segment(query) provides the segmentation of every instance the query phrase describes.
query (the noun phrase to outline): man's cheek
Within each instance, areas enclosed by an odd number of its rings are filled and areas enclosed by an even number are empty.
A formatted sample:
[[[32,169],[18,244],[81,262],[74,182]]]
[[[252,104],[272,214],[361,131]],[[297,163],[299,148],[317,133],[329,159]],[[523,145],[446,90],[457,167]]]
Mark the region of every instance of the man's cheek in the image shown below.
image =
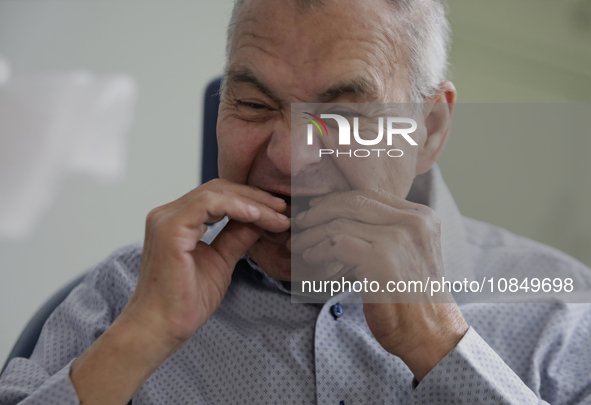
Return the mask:
[[[253,125],[245,122],[239,119],[230,117],[222,121],[218,124],[218,165],[220,178],[222,178],[241,183],[245,183],[250,168],[260,149],[265,144],[264,132]]]

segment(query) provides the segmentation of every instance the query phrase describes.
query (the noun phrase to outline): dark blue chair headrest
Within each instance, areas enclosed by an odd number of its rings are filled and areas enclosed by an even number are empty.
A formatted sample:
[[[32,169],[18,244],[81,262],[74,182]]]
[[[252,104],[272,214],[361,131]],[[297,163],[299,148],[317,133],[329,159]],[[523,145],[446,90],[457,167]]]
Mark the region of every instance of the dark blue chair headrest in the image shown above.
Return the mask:
[[[218,167],[217,163],[218,157],[218,151],[216,129],[218,114],[218,109],[220,102],[220,94],[221,78],[216,78],[210,82],[205,91],[203,126],[202,161],[202,167],[201,178],[202,184],[218,177]]]

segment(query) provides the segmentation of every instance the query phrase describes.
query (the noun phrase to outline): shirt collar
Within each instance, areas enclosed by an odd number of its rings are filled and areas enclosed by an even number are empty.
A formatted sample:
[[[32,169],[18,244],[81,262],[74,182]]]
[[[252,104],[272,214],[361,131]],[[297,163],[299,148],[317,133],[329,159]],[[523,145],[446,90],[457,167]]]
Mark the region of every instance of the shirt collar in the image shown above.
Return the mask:
[[[464,224],[464,220],[454,199],[444,180],[439,166],[435,164],[429,171],[416,177],[407,198],[410,201],[427,205],[436,212],[440,219],[441,225],[441,246],[446,278],[457,280],[474,279],[473,263],[468,246],[466,229]]]

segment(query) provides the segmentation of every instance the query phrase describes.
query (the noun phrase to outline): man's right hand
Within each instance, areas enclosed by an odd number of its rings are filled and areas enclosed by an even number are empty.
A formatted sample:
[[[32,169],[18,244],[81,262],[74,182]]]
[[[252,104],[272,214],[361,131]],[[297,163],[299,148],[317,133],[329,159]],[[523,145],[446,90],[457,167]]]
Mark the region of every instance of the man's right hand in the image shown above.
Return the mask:
[[[214,180],[197,188],[177,200],[153,210],[148,214],[140,274],[137,287],[122,315],[133,318],[145,326],[146,330],[158,335],[164,333],[163,338],[177,344],[186,342],[207,320],[219,306],[231,280],[231,275],[238,260],[265,230],[272,232],[283,232],[290,227],[290,220],[280,213],[286,210],[285,201],[257,188],[237,184],[222,180]],[[221,221],[226,215],[231,221],[210,245],[200,241],[207,229],[207,224]]]
[[[213,180],[193,190],[177,200],[152,210],[147,216],[145,238],[138,284],[132,297],[115,322],[71,367],[71,379],[81,401],[86,404],[98,403],[125,404],[159,365],[177,350],[203,325],[219,306],[227,290],[236,263],[264,231],[285,232],[290,226],[290,220],[280,213],[286,210],[285,201],[255,187],[241,185],[222,180]],[[207,224],[219,221],[227,215],[229,222],[210,245],[200,241],[207,229]]]

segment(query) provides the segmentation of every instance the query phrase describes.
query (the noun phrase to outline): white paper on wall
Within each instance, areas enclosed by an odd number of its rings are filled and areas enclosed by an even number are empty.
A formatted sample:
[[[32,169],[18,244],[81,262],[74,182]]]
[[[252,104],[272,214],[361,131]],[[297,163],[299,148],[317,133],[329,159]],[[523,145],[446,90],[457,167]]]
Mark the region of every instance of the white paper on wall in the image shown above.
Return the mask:
[[[133,78],[125,75],[96,76],[87,72],[24,75],[11,77],[2,84],[2,62],[0,59],[0,237],[24,239],[31,235],[36,224],[55,199],[64,178],[68,173],[82,173],[90,176],[96,181],[108,183],[120,181],[125,175],[126,137],[132,123],[137,91]]]
[[[10,76],[10,66],[8,62],[5,58],[0,55],[0,86],[4,85],[8,80]]]

